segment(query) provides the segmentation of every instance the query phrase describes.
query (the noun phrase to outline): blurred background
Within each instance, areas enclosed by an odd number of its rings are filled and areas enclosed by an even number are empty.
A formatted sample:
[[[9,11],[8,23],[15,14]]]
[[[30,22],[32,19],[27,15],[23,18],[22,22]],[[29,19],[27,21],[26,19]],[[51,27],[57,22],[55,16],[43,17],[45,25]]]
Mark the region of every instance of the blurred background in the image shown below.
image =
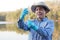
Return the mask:
[[[34,19],[36,16],[33,14],[31,13],[33,13],[30,8],[33,3],[41,1],[40,2],[42,1],[46,3],[49,7],[51,10],[47,15],[47,16],[49,19],[53,19],[55,23],[55,27],[53,35],[53,40],[60,40],[60,0],[30,0],[30,3],[29,0],[0,0],[0,40],[28,40],[28,33],[30,32],[26,31],[26,33],[24,30],[20,29],[17,28],[17,22],[21,13],[24,8],[28,8],[29,9],[29,13],[25,18],[24,20],[26,21],[27,20],[30,18],[30,19]]]

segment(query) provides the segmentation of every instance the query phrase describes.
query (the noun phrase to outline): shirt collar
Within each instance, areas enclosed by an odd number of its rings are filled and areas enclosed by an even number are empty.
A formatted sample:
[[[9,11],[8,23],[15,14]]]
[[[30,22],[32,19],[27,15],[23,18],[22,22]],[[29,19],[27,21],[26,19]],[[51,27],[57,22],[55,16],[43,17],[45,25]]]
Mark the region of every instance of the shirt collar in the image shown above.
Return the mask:
[[[45,21],[49,18],[46,17],[41,20]]]
[[[45,21],[49,18],[46,17],[41,20],[41,21]],[[36,20],[38,20],[37,18]]]

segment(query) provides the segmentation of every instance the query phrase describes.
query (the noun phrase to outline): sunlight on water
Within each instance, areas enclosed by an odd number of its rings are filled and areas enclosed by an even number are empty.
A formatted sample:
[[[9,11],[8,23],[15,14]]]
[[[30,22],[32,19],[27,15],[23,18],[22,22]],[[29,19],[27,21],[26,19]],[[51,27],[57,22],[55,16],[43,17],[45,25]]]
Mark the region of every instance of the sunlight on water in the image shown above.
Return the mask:
[[[4,31],[0,31],[0,40],[28,40],[28,35],[27,34],[23,34],[22,36],[22,34],[18,34],[15,32]]]

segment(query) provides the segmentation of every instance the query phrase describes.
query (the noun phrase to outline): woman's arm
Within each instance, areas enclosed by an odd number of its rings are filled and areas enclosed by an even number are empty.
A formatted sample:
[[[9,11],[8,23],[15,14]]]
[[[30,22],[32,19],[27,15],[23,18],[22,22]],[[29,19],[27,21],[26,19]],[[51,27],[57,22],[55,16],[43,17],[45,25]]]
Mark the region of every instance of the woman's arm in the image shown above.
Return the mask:
[[[20,28],[24,30],[29,30],[28,26],[25,22],[24,24],[24,20],[23,22],[24,18],[28,13],[28,9],[26,7],[21,13],[20,17],[18,21],[18,28]]]
[[[35,31],[38,31],[36,32],[43,36],[51,36],[54,30],[54,22],[53,21],[49,21],[46,26],[45,28],[39,28]]]
[[[32,23],[31,25],[32,25],[30,28],[34,29],[36,32],[42,36],[46,36],[44,37],[52,35],[54,28],[54,22],[50,20],[51,21],[48,21],[45,27],[45,28],[40,27],[39,29],[37,25],[36,27],[36,25]]]
[[[28,31],[29,29],[27,23],[24,23],[24,21],[19,19],[18,22],[18,28],[21,29]]]

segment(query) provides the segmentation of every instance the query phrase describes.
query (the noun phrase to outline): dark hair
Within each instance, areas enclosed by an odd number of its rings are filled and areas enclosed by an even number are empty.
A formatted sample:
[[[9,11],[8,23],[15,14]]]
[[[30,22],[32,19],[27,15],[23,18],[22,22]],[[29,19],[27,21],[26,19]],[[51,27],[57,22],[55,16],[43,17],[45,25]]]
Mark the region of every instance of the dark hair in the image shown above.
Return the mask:
[[[45,17],[49,18],[46,16],[45,16]]]
[[[36,9],[36,7],[41,7],[46,11],[44,12],[48,13],[47,7],[46,9],[44,6],[37,5],[34,10],[37,10]],[[36,11],[34,11],[34,12],[35,12]]]

